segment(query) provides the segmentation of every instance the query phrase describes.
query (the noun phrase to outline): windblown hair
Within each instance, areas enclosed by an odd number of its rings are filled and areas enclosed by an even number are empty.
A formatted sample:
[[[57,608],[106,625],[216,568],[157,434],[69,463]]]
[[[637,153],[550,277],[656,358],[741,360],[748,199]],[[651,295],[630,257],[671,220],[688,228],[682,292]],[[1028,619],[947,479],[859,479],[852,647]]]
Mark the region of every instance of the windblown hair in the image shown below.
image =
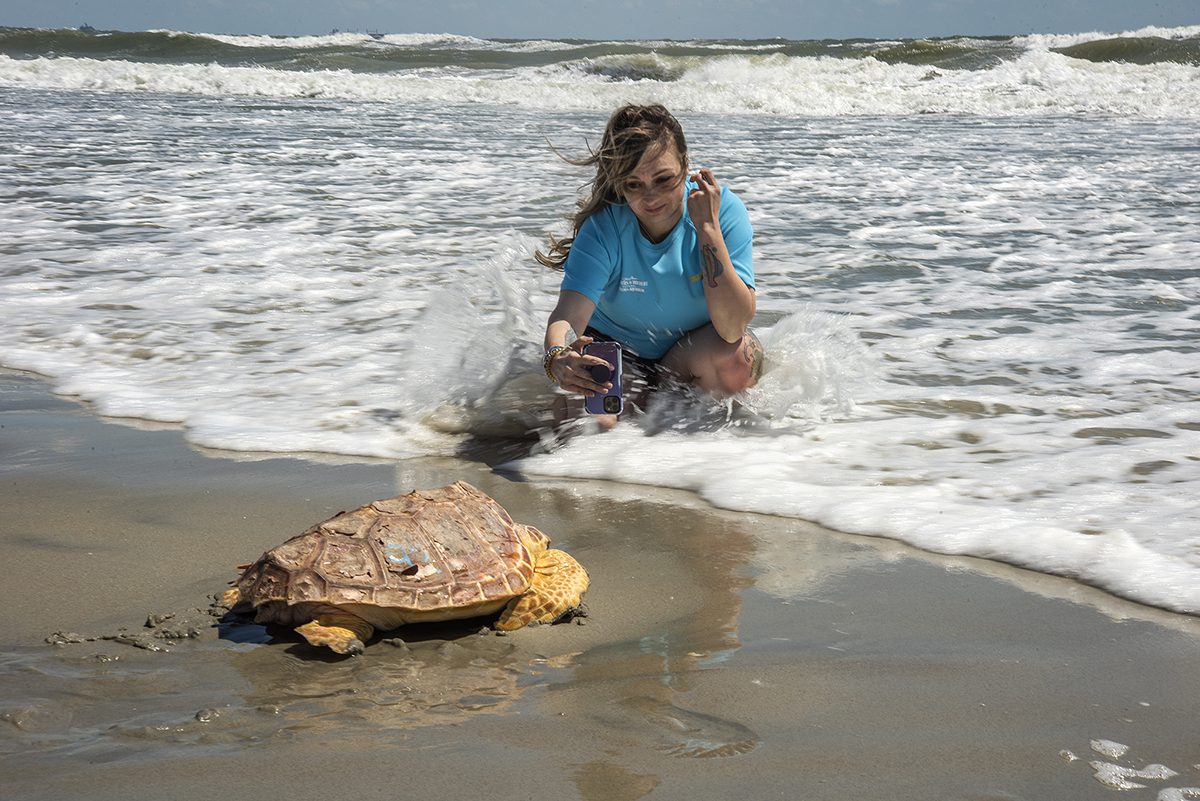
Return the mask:
[[[578,208],[572,219],[572,235],[561,240],[551,235],[549,253],[536,252],[535,257],[539,263],[554,269],[562,269],[567,259],[571,245],[586,220],[609,204],[621,204],[625,202],[622,190],[623,183],[647,153],[673,142],[685,170],[687,166],[687,145],[682,127],[673,115],[662,105],[629,105],[620,108],[609,118],[599,150],[588,147],[589,156],[578,160],[563,157],[567,162],[580,167],[595,166],[597,172],[588,195],[577,203]]]

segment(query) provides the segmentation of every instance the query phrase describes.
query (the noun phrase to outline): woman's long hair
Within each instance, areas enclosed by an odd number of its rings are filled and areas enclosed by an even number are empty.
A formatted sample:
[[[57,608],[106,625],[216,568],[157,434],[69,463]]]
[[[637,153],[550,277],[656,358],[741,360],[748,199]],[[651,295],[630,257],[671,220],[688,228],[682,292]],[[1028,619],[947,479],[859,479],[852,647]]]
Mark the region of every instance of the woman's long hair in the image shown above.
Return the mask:
[[[549,253],[536,252],[535,257],[539,263],[554,269],[563,269],[572,243],[586,220],[609,204],[620,204],[625,202],[622,190],[623,183],[649,151],[673,141],[685,171],[687,167],[687,146],[682,127],[672,114],[662,105],[630,105],[620,108],[609,118],[599,150],[589,149],[589,156],[578,160],[562,157],[569,163],[582,167],[596,166],[596,173],[589,195],[578,202],[578,209],[572,218],[572,233],[570,237],[559,239],[551,235]]]

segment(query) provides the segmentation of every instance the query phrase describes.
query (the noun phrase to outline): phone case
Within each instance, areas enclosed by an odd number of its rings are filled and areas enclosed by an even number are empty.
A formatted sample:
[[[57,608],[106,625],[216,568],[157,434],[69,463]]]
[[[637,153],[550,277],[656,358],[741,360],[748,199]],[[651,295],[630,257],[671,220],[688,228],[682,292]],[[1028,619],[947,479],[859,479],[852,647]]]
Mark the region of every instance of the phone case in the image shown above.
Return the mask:
[[[593,367],[593,376],[598,382],[605,383],[611,381],[612,387],[607,394],[585,398],[585,410],[591,414],[620,414],[624,407],[622,391],[622,347],[616,342],[593,342],[584,346],[583,353],[601,358],[613,366],[610,372],[599,366]],[[610,375],[603,375],[606,371]]]

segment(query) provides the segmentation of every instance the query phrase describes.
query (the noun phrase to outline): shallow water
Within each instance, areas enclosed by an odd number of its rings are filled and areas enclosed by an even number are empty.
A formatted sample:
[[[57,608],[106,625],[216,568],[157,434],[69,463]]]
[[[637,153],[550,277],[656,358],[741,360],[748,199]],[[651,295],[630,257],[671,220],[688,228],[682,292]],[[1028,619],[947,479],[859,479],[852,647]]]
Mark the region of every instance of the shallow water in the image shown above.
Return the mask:
[[[710,49],[682,73],[651,78],[578,72],[577,53],[550,67],[393,67],[384,75],[256,65],[241,41],[243,67],[205,65],[180,52],[165,61],[13,55],[0,61],[0,107],[11,123],[0,136],[0,174],[5,178],[0,363],[45,374],[60,392],[89,400],[101,414],[182,424],[194,444],[251,452],[318,452],[395,458],[460,452],[465,432],[506,438],[545,426],[549,397],[538,373],[540,330],[557,290],[555,277],[532,264],[531,253],[561,222],[585,176],[557,159],[546,143],[577,154],[619,99],[665,99],[686,123],[696,165],[709,166],[747,201],[755,228],[760,330],[771,354],[768,375],[744,402],[767,421],[753,426],[694,400],[665,399],[644,426],[584,439],[512,465],[530,474],[588,477],[689,489],[716,506],[811,519],[849,532],[888,536],[936,551],[980,555],[1082,580],[1144,603],[1191,614],[1200,611],[1197,324],[1200,187],[1192,100],[1197,66],[1168,60],[1146,65],[1084,61],[1057,52],[1096,38],[1033,39],[978,45],[1007,51],[986,64],[941,65],[934,81],[913,61],[775,54],[767,58]],[[709,113],[732,94],[748,99],[733,113]],[[1187,44],[1196,34],[1182,28],[1152,35]],[[405,46],[448,58],[440,40]]]

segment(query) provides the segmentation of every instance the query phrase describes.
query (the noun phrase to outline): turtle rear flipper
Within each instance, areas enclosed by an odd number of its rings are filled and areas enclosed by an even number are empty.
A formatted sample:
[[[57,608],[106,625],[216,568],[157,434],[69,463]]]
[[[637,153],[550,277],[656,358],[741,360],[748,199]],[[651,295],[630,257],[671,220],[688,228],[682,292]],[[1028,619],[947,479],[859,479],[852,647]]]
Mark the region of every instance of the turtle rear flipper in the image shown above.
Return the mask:
[[[370,639],[374,632],[374,627],[362,618],[338,611],[331,611],[320,614],[316,619],[295,628],[295,631],[305,638],[311,645],[318,647],[325,646],[340,654],[349,655],[363,654],[365,642]]]
[[[589,586],[589,577],[582,565],[566,552],[556,549],[548,549],[537,556],[533,580],[527,592],[511,601],[496,623],[496,628],[505,631],[515,630],[535,622],[544,623],[554,622],[581,604],[583,594]]]

